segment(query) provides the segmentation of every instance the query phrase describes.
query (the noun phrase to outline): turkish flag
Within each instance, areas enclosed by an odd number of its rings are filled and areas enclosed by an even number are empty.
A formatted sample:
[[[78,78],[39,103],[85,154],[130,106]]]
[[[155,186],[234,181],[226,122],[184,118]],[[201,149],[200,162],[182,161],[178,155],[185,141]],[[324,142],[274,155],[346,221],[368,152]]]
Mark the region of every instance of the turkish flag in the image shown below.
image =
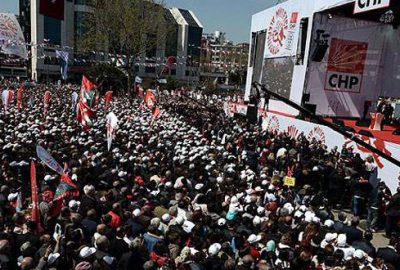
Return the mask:
[[[65,0],[40,0],[40,14],[57,19],[62,20],[64,20],[64,4]]]

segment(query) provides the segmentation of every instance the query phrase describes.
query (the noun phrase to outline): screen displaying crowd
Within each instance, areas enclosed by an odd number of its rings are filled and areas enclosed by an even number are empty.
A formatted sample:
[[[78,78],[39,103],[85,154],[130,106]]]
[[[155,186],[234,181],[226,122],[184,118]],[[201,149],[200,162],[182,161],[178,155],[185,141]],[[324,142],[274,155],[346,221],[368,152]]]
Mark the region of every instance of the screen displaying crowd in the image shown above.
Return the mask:
[[[79,86],[67,85],[32,85],[25,87],[19,111],[15,99],[0,114],[0,269],[180,269],[184,270],[317,269],[400,269],[399,240],[397,234],[400,211],[400,195],[389,191],[383,180],[376,185],[371,184],[378,177],[375,163],[372,157],[363,160],[351,148],[329,149],[319,141],[309,141],[301,134],[295,141],[287,134],[278,131],[271,133],[243,120],[225,117],[222,110],[224,97],[187,93],[190,97],[174,95],[171,91],[161,91],[157,100],[161,113],[155,120],[142,98],[134,95],[115,95],[106,109],[102,96],[90,129],[84,128],[77,122],[71,99],[73,92],[79,92]],[[38,159],[36,151],[38,145],[42,147],[64,168],[61,174],[55,172]],[[39,218],[34,219],[31,184],[31,161],[35,164],[38,195]],[[108,151],[106,117],[112,111],[118,119],[118,127],[115,132],[110,151]],[[371,244],[377,230],[384,230],[389,240],[389,246],[378,247]],[[294,188],[284,185],[285,175],[296,179]],[[0,85],[2,89],[18,90],[4,80]],[[365,232],[359,229],[360,218],[368,220]],[[46,90],[51,92],[44,112],[44,97]]]

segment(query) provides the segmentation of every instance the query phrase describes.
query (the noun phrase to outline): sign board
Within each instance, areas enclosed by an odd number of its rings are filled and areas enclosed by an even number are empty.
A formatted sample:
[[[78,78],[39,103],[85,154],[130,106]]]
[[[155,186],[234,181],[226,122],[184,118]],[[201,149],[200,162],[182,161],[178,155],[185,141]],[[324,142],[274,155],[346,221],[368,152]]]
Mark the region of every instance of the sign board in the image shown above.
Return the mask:
[[[355,3],[354,11],[353,13],[355,14],[369,11],[382,8],[389,7],[390,3],[390,0],[356,0]]]
[[[284,178],[284,185],[291,187],[294,187],[295,185],[296,179],[294,177],[290,177],[286,176]]]
[[[278,57],[291,56],[296,54],[298,37],[300,22],[300,18],[299,7],[295,4],[284,3],[277,6],[273,9],[265,16],[267,19],[267,32],[265,48],[264,53],[264,58],[273,58]]]
[[[330,46],[330,50],[328,60],[327,71],[325,81],[325,90],[332,91],[360,93],[368,47],[368,43],[364,42],[354,41],[335,38],[332,38]]]

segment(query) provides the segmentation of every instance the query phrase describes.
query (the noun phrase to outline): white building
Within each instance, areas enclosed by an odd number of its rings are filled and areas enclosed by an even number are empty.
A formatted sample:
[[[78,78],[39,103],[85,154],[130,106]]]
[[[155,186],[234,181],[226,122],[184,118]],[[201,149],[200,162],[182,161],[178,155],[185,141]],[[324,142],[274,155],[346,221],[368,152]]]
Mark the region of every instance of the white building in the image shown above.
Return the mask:
[[[69,52],[69,78],[78,78],[84,71],[88,69],[93,61],[106,61],[112,58],[106,53],[98,53],[83,56],[74,51],[77,41],[85,32],[84,25],[85,17],[91,8],[86,5],[86,0],[61,0],[63,13],[55,14],[54,9],[47,10],[51,16],[44,16],[44,11],[39,5],[41,0],[20,0],[24,2],[30,2],[30,40],[33,45],[31,49],[31,72],[33,80],[56,80],[60,78],[60,68],[55,54],[55,50],[65,50]],[[135,65],[135,73],[144,78],[154,78],[158,76],[167,57],[176,56],[177,62],[170,70],[169,74],[179,80],[186,80],[197,81],[199,77],[198,67],[194,63],[199,62],[201,41],[203,26],[192,11],[175,8],[165,10],[167,20],[174,24],[173,31],[167,36],[166,44],[149,52],[144,53],[137,61]]]

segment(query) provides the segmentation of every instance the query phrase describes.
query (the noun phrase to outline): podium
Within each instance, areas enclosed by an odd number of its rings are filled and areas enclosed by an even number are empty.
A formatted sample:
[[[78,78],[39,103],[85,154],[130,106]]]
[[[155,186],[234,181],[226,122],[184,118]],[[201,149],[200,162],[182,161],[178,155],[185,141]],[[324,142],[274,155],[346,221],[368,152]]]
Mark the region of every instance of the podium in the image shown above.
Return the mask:
[[[370,113],[371,117],[371,122],[369,128],[369,129],[374,130],[382,130],[382,123],[384,116],[382,113]]]

